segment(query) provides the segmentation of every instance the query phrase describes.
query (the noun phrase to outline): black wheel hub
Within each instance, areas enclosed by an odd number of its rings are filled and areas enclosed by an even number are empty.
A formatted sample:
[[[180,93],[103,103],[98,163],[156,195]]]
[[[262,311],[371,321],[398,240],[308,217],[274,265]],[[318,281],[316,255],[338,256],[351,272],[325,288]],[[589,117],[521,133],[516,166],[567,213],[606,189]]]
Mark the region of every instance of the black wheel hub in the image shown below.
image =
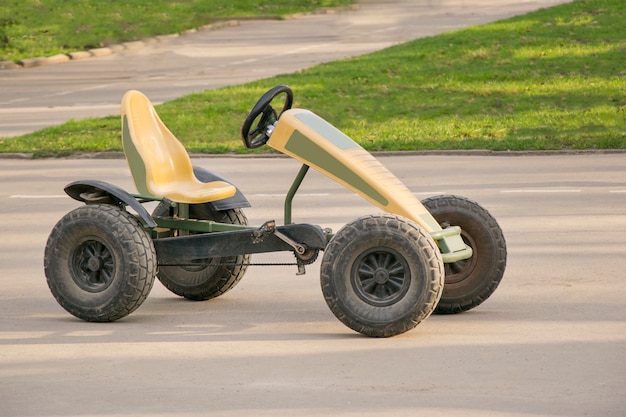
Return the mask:
[[[356,294],[364,301],[371,305],[383,307],[394,304],[405,296],[410,285],[410,269],[404,257],[394,250],[389,248],[374,248],[361,254],[353,265],[351,276],[351,283]]]
[[[101,242],[97,240],[86,240],[75,248],[71,261],[72,277],[75,283],[82,289],[89,292],[99,292],[103,291],[110,286],[114,279],[115,271],[115,264],[113,256],[107,247]]]

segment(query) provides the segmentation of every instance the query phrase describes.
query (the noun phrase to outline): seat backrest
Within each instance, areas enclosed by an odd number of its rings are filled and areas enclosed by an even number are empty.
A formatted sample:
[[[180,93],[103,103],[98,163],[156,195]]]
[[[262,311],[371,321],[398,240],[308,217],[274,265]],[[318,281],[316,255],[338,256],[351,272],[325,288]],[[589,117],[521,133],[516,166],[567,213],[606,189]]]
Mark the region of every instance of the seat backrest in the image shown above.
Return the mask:
[[[130,90],[123,97],[121,107],[123,149],[139,194],[153,195],[153,185],[165,184],[179,179],[188,179],[193,177],[193,167],[187,151],[182,144],[165,125],[158,115],[149,99],[139,91]]]

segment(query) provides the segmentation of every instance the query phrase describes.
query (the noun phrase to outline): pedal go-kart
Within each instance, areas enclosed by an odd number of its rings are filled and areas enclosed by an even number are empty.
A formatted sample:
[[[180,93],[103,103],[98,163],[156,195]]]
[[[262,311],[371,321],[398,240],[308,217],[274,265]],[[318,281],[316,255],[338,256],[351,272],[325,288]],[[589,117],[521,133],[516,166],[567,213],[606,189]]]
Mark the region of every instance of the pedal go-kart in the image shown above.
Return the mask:
[[[52,230],[45,249],[44,268],[50,290],[61,306],[74,316],[87,321],[102,322],[119,320],[137,309],[148,296],[156,276],[171,292],[192,300],[206,300],[224,294],[239,282],[249,266],[249,254],[282,251],[294,252],[299,275],[324,251],[321,263],[321,286],[326,302],[337,318],[350,328],[367,336],[388,337],[409,331],[432,313],[458,313],[478,306],[492,294],[503,276],[506,262],[506,243],[497,221],[481,206],[466,198],[448,195],[429,198],[421,202],[404,184],[367,151],[329,123],[308,110],[292,108],[293,92],[286,86],[276,86],[263,95],[246,118],[242,128],[243,141],[249,149],[267,145],[303,163],[285,197],[283,226],[272,220],[258,226],[249,226],[242,210],[251,204],[234,185],[215,173],[193,166],[185,149],[163,123],[147,97],[134,89],[125,94],[121,104],[123,149],[139,194],[132,194],[112,184],[96,180],[75,181],[64,188],[71,198],[86,203],[63,217]],[[348,223],[335,234],[317,225],[292,223],[292,201],[310,166],[373,203],[385,213],[365,216]],[[151,201],[160,202],[151,215],[142,204]],[[283,105],[279,113],[271,104],[274,100]]]

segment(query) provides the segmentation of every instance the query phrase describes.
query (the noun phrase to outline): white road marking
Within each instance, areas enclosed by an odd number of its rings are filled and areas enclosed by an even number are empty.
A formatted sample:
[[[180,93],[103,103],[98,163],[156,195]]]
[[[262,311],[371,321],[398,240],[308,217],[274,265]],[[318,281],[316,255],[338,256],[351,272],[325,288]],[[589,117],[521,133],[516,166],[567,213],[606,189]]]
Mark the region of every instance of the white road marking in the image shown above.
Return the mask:
[[[59,194],[57,195],[13,195],[9,196],[9,198],[14,199],[51,199],[62,198],[66,198],[69,196],[65,195],[61,195]]]
[[[53,93],[41,96],[44,97],[55,97],[67,95],[82,92],[95,90],[108,88],[116,85],[119,83],[116,83],[112,84],[103,84],[91,86],[86,87],[78,89]]]
[[[280,194],[262,193],[260,194],[255,194],[251,195],[251,197],[268,198],[268,197],[273,198],[283,198],[287,195],[283,193]],[[307,193],[299,194],[298,192],[297,196],[300,197],[324,197],[332,195],[329,193]]]
[[[424,192],[413,192],[414,195],[442,195],[449,194],[448,192],[444,191],[426,191]]]
[[[372,33],[383,33],[393,31],[399,30],[397,26],[392,26],[390,27],[373,31]]]
[[[17,98],[19,99],[15,99],[8,101],[4,102],[0,102],[0,105],[4,105],[17,103],[27,101],[31,99],[29,98]]]
[[[512,189],[510,190],[501,190],[500,193],[579,193],[583,190],[575,189]]]
[[[540,189],[509,189],[507,190],[500,190],[500,193],[508,194],[521,193],[580,193],[583,191],[579,189],[558,189],[554,190]],[[18,194],[9,196],[10,199],[48,199],[67,198],[68,196],[64,194],[41,195],[33,194]],[[250,197],[257,198],[283,198],[287,195],[284,193],[261,193],[249,195]],[[327,197],[333,195],[330,193],[298,193],[297,197]],[[443,195],[448,193],[444,191],[427,191],[423,192],[414,192],[413,195]],[[626,190],[609,190],[608,193],[617,194],[619,193],[626,194]]]

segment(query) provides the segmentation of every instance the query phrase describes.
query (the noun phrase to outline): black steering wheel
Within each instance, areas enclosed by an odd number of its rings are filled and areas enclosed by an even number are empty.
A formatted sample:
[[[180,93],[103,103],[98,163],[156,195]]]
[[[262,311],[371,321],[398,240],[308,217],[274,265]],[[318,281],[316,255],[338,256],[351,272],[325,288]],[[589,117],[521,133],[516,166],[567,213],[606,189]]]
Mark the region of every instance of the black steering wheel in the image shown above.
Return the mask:
[[[246,118],[241,129],[242,138],[247,148],[254,149],[263,145],[269,140],[268,128],[274,124],[279,119],[283,112],[291,108],[293,101],[293,92],[287,85],[279,85],[269,90],[260,98]],[[286,96],[282,111],[278,114],[275,109],[270,104],[274,98],[284,93]],[[253,125],[257,119],[256,126],[252,129]]]

